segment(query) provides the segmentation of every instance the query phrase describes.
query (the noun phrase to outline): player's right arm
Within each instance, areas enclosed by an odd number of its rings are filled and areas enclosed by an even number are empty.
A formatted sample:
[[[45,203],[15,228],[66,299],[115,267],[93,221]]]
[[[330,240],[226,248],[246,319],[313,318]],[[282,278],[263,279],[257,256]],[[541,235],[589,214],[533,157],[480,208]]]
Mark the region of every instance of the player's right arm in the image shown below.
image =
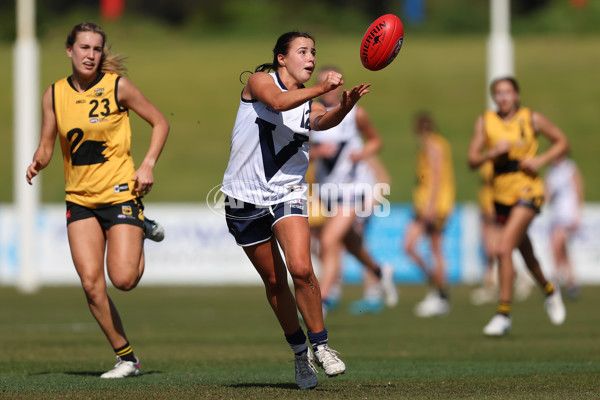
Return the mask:
[[[501,155],[508,153],[510,146],[509,142],[504,140],[499,141],[497,145],[492,148],[485,150],[486,143],[484,118],[482,114],[476,121],[468,152],[468,164],[470,169],[476,169],[489,160],[493,161]]]
[[[46,167],[52,158],[57,132],[56,118],[53,107],[52,90],[52,85],[43,93],[42,104],[42,122],[40,142],[36,151],[34,154],[32,162],[27,168],[26,177],[27,182],[31,185],[34,177],[38,175],[41,170]]]

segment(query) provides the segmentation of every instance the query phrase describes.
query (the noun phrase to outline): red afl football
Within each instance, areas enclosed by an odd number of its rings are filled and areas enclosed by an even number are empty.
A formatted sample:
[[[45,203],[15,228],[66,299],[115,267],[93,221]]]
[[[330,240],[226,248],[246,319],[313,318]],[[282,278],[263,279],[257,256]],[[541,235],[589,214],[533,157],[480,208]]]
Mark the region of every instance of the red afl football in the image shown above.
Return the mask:
[[[386,14],[376,19],[367,29],[361,41],[360,56],[363,66],[368,69],[374,71],[380,70],[384,68],[394,60],[401,48],[403,41],[404,31],[402,22],[395,14]]]

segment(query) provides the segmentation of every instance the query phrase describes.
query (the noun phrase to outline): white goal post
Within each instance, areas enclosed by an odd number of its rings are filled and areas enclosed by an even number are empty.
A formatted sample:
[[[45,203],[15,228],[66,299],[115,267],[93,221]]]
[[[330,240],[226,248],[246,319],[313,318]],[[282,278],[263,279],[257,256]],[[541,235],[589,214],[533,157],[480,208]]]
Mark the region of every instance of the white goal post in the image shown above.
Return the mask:
[[[513,42],[510,33],[510,0],[490,0],[490,34],[487,44],[487,78],[486,91],[487,105],[489,109],[495,108],[489,90],[489,86],[492,81],[497,78],[507,76],[514,76],[514,53]]]
[[[30,186],[26,183],[25,176],[26,168],[31,162],[40,126],[39,77],[39,47],[35,34],[35,0],[18,0],[16,4],[16,18],[17,34],[13,57],[14,128],[14,158],[13,171],[14,203],[19,222],[15,229],[15,235],[18,231],[18,250],[19,270],[18,287],[22,292],[29,293],[36,291],[39,286],[39,282],[36,272],[36,224],[38,213],[40,192],[39,188],[41,183],[38,176],[35,185]]]

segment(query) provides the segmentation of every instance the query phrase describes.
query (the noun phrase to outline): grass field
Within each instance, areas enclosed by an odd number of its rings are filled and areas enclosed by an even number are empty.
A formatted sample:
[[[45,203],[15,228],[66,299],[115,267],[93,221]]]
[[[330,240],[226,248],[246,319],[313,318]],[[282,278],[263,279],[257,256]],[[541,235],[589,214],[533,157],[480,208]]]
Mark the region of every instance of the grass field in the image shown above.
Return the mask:
[[[171,135],[155,171],[156,184],[148,201],[173,202],[202,202],[211,188],[220,183],[228,158],[230,136],[242,86],[239,74],[271,59],[271,53],[277,34],[234,38],[217,36],[194,38],[152,25],[137,24],[133,26],[108,25],[106,29],[114,51],[127,55],[130,77],[165,114],[171,123]],[[475,119],[486,107],[485,68],[486,36],[455,36],[419,37],[406,32],[404,45],[399,56],[390,67],[375,73],[362,68],[358,55],[362,29],[353,36],[316,36],[317,64],[341,64],[348,84],[372,82],[372,92],[361,101],[385,140],[381,155],[393,178],[390,200],[409,201],[414,180],[414,151],[417,145],[410,123],[412,115],[418,110],[427,109],[433,113],[443,134],[449,138],[453,146],[458,201],[475,200],[478,178],[466,167],[466,153]],[[600,75],[596,72],[600,61],[600,36],[524,36],[515,38],[516,72],[521,83],[523,104],[545,113],[566,132],[571,141],[573,157],[579,162],[587,182],[586,193],[588,201],[600,201],[600,186],[594,185],[600,137],[597,133],[597,111],[600,104]],[[0,146],[2,153],[0,160],[0,202],[12,202],[12,95],[11,46],[0,43],[0,87]],[[53,82],[69,74],[70,65],[63,48],[64,38],[69,28],[65,23],[52,28],[41,42],[41,92]],[[64,184],[62,160],[57,146],[53,162],[41,176],[43,202],[63,202]],[[133,119],[133,155],[138,164],[146,152],[150,130],[136,115]]]
[[[358,287],[347,287],[340,309],[330,313],[326,321],[332,347],[339,350],[348,367],[346,375],[330,380],[320,371],[320,384],[314,391],[304,392],[296,390],[291,353],[259,287],[142,287],[131,293],[111,292],[125,322],[129,338],[142,362],[143,375],[137,378],[105,381],[97,377],[113,365],[112,351],[89,313],[81,289],[75,287],[45,288],[35,295],[21,295],[11,288],[0,287],[0,399],[299,399],[597,399],[600,395],[600,348],[597,306],[600,301],[600,288],[585,287],[580,301],[567,303],[568,321],[561,327],[551,326],[542,308],[542,295],[534,291],[528,300],[514,305],[513,329],[509,336],[499,339],[485,338],[480,331],[494,311],[494,306],[475,307],[468,303],[469,287],[455,287],[453,291],[453,311],[448,317],[424,320],[412,316],[412,307],[425,294],[422,287],[401,287],[401,301],[397,308],[385,310],[382,314],[353,316],[346,312],[347,304],[361,295]]]

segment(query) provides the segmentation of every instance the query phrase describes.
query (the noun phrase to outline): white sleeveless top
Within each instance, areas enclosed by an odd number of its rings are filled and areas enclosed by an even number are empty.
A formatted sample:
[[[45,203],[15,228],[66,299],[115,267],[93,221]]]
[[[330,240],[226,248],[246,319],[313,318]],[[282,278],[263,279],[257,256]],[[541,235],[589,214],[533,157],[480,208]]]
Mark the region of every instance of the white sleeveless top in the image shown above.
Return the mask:
[[[548,203],[551,214],[551,220],[553,224],[557,224],[569,227],[576,223],[579,216],[579,209],[577,189],[574,182],[574,176],[577,168],[574,162],[568,158],[556,165],[551,165],[547,172],[545,181],[546,187],[546,194],[549,199]]]
[[[279,112],[256,100],[251,101],[241,98],[231,138],[230,157],[224,176],[221,191],[231,197],[251,204],[267,206],[290,200],[305,199],[307,186],[304,178],[308,165],[308,155],[309,115],[311,110],[312,100],[288,111]],[[270,74],[281,91],[288,91],[276,72]]]

